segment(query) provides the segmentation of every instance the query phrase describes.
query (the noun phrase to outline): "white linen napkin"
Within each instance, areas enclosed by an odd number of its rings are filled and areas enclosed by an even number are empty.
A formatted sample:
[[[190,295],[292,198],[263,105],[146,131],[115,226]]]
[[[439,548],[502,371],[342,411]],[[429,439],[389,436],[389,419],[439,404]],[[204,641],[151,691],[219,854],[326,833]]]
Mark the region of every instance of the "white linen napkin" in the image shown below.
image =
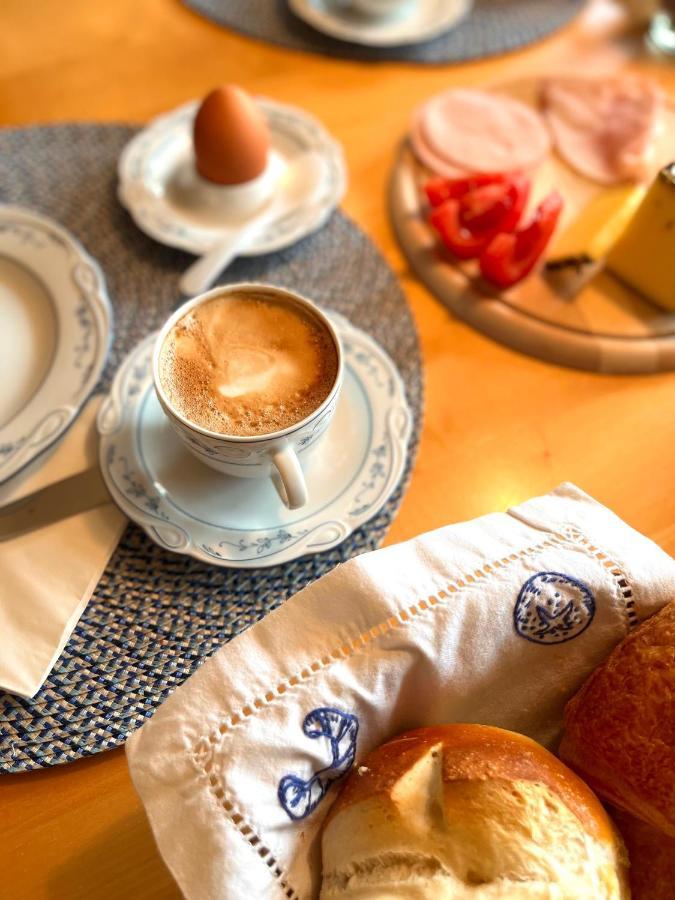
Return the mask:
[[[403,729],[452,721],[485,723],[520,731],[553,748],[559,736],[564,703],[631,627],[675,597],[675,560],[572,485],[568,484],[511,510],[433,532],[404,543],[355,558],[317,581],[219,651],[175,693],[126,746],[131,775],[147,811],[159,848],[188,900],[227,898],[315,898],[320,888],[319,830],[335,794],[334,782],[371,749]]]
[[[36,694],[56,662],[82,613],[121,535],[126,519],[112,502],[0,544],[0,688],[30,699]],[[8,503],[98,463],[95,418],[99,400],[89,403],[59,444],[46,460],[38,460],[27,475],[18,476],[0,493],[0,503]]]

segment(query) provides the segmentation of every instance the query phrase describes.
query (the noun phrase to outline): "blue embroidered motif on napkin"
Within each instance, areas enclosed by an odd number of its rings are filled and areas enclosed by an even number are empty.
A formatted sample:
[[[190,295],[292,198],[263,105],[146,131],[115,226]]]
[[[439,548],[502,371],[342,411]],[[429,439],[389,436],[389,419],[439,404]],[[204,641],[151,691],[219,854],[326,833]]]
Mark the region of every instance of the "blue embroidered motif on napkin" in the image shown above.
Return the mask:
[[[318,805],[325,795],[332,782],[344,775],[352,765],[354,760],[359,723],[356,716],[331,707],[321,707],[310,712],[304,719],[302,728],[305,735],[310,739],[327,738],[330,744],[331,762],[325,767],[315,772],[313,776],[306,781],[294,774],[285,775],[280,780],[277,793],[280,804],[292,820],[302,819],[309,815]]]
[[[558,644],[575,638],[588,628],[595,614],[595,600],[589,587],[581,581],[569,575],[556,572],[540,572],[528,579],[522,586],[514,608],[513,618],[516,632],[525,639],[539,644]]]

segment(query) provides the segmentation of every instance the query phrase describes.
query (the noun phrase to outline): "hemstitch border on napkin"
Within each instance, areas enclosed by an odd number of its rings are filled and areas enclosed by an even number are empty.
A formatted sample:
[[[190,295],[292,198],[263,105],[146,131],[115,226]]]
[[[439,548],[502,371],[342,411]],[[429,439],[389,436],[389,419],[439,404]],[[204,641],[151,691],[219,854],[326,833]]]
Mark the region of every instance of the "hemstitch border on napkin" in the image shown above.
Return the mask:
[[[233,795],[225,787],[222,781],[211,771],[213,746],[227,733],[270,704],[283,697],[292,687],[310,680],[316,673],[331,666],[334,662],[347,659],[364,648],[374,640],[396,628],[404,627],[416,617],[440,605],[465,589],[494,576],[496,570],[507,568],[513,563],[544,550],[572,545],[598,560],[614,582],[618,597],[622,601],[628,632],[638,624],[634,595],[627,577],[621,567],[610,556],[595,545],[576,527],[567,526],[560,535],[552,534],[544,540],[489,563],[448,583],[445,588],[399,611],[305,667],[299,672],[265,693],[264,697],[257,697],[229,716],[229,722],[223,722],[193,745],[191,759],[200,774],[208,781],[209,790],[241,836],[257,853],[270,870],[288,900],[302,900],[300,894],[290,885],[278,859],[279,853],[266,846],[238,807]]]

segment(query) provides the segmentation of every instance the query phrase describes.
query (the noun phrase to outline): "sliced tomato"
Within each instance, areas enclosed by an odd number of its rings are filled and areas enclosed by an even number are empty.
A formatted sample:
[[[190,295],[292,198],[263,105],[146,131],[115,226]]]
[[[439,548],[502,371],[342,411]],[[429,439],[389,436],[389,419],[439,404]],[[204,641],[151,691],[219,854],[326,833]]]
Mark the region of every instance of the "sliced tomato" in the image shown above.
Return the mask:
[[[463,195],[460,200],[460,216],[463,226],[475,232],[487,229],[505,231],[514,230],[521,217],[529,197],[530,181],[525,176],[517,175],[502,184],[492,184],[479,187]]]
[[[432,210],[429,220],[438,233],[444,245],[458,258],[463,260],[477,258],[495,235],[493,231],[484,231],[477,234],[462,226],[460,215],[460,202],[454,198],[446,201],[440,206]]]
[[[563,205],[563,200],[559,192],[553,192],[539,204],[530,223],[520,230],[510,233],[503,232],[494,236],[480,256],[480,269],[484,278],[499,288],[508,288],[525,278],[532,270],[541,257],[556,227]]]
[[[457,257],[462,260],[478,258],[499,231],[514,229],[520,219],[529,194],[529,180],[523,176],[516,176],[508,181],[480,186],[457,199],[449,199],[431,211],[429,221],[439,234],[445,246]]]
[[[479,187],[496,184],[502,184],[508,181],[511,176],[496,173],[488,174],[477,173],[458,179],[449,179],[441,177],[437,177],[430,180],[424,185],[425,194],[431,206],[435,207],[450,199],[457,199]]]

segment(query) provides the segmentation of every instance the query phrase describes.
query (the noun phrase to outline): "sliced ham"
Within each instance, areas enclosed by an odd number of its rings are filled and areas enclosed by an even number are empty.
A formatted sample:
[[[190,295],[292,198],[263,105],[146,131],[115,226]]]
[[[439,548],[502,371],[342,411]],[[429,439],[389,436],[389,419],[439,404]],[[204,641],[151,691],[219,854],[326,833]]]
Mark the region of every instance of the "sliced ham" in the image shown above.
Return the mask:
[[[465,89],[453,89],[436,96],[419,108],[414,115],[411,136],[412,148],[424,164],[437,173],[448,177],[467,172],[506,172],[532,169],[540,163],[550,150],[550,138],[539,113],[520,101],[501,94]]]
[[[647,175],[658,129],[663,100],[662,94],[657,85],[645,78],[629,76],[608,78],[580,78],[574,77],[545,81],[542,92],[542,103],[556,148],[569,165],[588,178],[602,184],[612,184],[641,179]]]

